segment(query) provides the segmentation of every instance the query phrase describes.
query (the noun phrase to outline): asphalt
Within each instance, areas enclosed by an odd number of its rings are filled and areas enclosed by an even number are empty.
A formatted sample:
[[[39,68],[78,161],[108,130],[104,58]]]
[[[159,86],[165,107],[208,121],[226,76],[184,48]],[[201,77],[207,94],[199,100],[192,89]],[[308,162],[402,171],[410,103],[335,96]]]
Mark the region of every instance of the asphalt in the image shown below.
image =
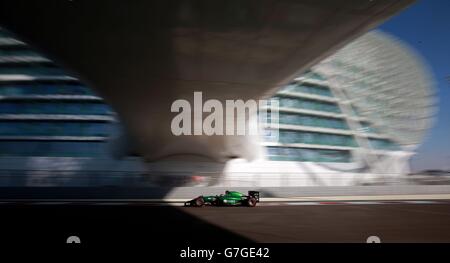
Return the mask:
[[[283,206],[257,207],[253,209],[241,208],[221,208],[211,207],[199,209],[191,209],[183,208],[182,210],[203,220],[252,240],[259,242],[352,242],[360,243],[365,242],[369,236],[378,236],[382,242],[450,242],[450,204],[400,204],[346,205],[337,205]]]
[[[450,203],[443,202],[430,204],[412,204],[332,205],[314,205],[296,206],[281,205],[250,208],[244,207],[215,207],[189,208],[169,206],[125,205],[110,203],[102,205],[77,204],[67,205],[12,204],[4,203],[0,205],[2,241],[10,245],[25,244],[31,241],[51,245],[64,245],[68,236],[73,235],[79,236],[84,246],[109,245],[142,245],[159,240],[168,240],[173,244],[212,244],[216,243],[239,244],[246,244],[254,242],[346,242],[365,243],[368,236],[378,236],[382,242],[450,242]]]

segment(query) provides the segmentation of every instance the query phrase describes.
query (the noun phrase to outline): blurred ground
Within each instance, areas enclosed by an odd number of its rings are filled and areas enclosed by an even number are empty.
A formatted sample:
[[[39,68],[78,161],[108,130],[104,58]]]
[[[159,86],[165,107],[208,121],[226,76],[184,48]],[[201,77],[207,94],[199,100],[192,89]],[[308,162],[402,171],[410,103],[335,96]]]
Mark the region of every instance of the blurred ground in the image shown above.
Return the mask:
[[[387,204],[385,205],[348,205],[326,206],[286,206],[258,207],[254,209],[240,208],[220,208],[212,207],[197,209],[182,209],[190,214],[258,242],[365,242],[369,236],[379,236],[383,242],[450,242],[450,204],[435,204],[431,205],[409,204]]]
[[[71,235],[79,236],[85,246],[107,245],[146,246],[158,240],[170,240],[170,244],[199,244],[208,245],[216,243],[239,244],[251,242],[348,242],[365,243],[368,236],[379,236],[382,242],[450,242],[450,202],[434,204],[422,204],[348,205],[262,206],[254,208],[238,207],[220,207],[186,208],[168,206],[124,205],[120,203],[110,203],[92,205],[88,203],[68,205],[55,205],[0,204],[2,235],[3,242],[16,243],[25,242],[31,238],[41,244],[65,245],[65,239]]]

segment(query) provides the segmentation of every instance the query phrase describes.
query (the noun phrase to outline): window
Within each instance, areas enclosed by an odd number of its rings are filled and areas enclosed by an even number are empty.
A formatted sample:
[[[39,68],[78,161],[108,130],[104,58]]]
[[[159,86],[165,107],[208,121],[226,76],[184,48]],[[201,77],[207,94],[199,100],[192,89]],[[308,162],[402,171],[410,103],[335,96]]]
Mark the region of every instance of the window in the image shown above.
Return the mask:
[[[106,144],[105,142],[83,142],[53,141],[0,141],[0,156],[41,156],[64,157],[99,157],[108,155]]]
[[[307,71],[304,75],[305,79],[306,78],[317,80],[323,81],[326,80],[323,76],[315,72],[309,71]]]
[[[47,121],[0,121],[0,136],[102,136],[106,137],[112,134],[113,124],[105,122],[75,122]]]
[[[339,129],[348,129],[348,125],[345,121],[341,119],[322,117],[310,115],[290,113],[279,113],[279,120],[280,124],[286,124],[295,125],[308,126],[328,128]]]
[[[31,56],[42,57],[37,53],[33,51],[29,50],[24,50],[4,49],[0,49],[0,56]]]
[[[0,86],[0,95],[8,96],[27,95],[95,95],[90,89],[78,84],[62,83],[52,83],[44,84],[46,83],[39,84],[34,83],[27,85],[22,84],[20,85],[10,85]]]
[[[361,127],[361,132],[368,133],[378,133],[378,130],[373,127],[370,123],[365,121],[361,121],[360,123]]]
[[[33,102],[27,101],[16,101],[14,102],[8,102],[0,103],[0,114],[69,114],[84,115],[88,114],[97,115],[105,115],[112,114],[112,111],[109,106],[101,102],[96,103],[94,102],[68,102],[54,101],[50,102],[34,101]]]
[[[23,75],[40,76],[51,76],[55,75],[62,76],[67,76],[67,74],[62,69],[54,67],[32,66],[34,67],[28,66],[9,66],[5,67],[0,67],[0,74],[19,74]]]
[[[280,107],[296,108],[312,110],[328,112],[332,112],[339,113],[341,112],[339,108],[335,103],[318,101],[309,99],[298,98],[294,98],[282,96],[281,97],[280,95],[275,98],[279,99],[279,103]]]
[[[317,149],[301,148],[279,147],[267,147],[268,156],[270,160],[279,161],[297,161],[320,162],[339,162],[346,163],[352,161],[350,151],[334,150],[327,150]]]
[[[328,145],[339,146],[356,147],[356,143],[353,136],[343,135],[330,134],[314,132],[298,131],[287,131],[283,130],[279,132],[279,142],[284,143],[302,143],[309,144]]]
[[[392,141],[387,139],[380,139],[370,138],[369,141],[372,147],[376,149],[385,150],[400,150],[400,146]]]
[[[284,88],[283,90],[286,91],[293,92],[297,92],[311,94],[323,96],[332,97],[333,96],[329,88],[327,87],[312,84],[306,83],[292,83]]]

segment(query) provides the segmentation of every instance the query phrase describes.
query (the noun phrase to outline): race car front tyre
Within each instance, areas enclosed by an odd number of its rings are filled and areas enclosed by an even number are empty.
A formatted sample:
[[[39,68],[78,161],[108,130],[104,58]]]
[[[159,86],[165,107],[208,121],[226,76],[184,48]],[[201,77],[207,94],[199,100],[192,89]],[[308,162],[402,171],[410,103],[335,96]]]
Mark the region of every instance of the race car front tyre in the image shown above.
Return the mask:
[[[195,203],[194,201],[196,207],[202,207],[204,204],[205,203],[203,198],[201,197],[199,197],[195,199]]]

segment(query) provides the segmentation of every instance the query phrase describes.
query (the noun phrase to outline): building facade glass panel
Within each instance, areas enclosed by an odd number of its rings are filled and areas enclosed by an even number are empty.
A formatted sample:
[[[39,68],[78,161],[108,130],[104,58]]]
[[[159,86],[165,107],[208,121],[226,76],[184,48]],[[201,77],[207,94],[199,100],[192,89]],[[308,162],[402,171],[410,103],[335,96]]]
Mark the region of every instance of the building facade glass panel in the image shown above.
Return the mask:
[[[108,137],[112,132],[112,124],[107,122],[99,122],[55,121],[0,121],[0,136],[103,136]]]
[[[14,49],[0,49],[0,56],[39,56],[39,57],[41,56],[37,53],[33,51],[28,50],[24,50],[18,49],[20,50]]]
[[[325,128],[342,129],[348,130],[348,126],[346,122],[342,119],[322,117],[310,115],[291,113],[279,113],[279,123],[282,124],[299,125],[304,126],[321,127]]]
[[[383,150],[400,150],[400,146],[390,140],[386,139],[382,139],[370,138],[369,141],[372,147],[376,149]]]
[[[33,66],[12,66],[8,65],[6,66],[0,66],[0,74],[12,74],[34,76],[67,76],[67,74],[62,69],[54,67]]]
[[[7,96],[33,95],[96,95],[90,89],[86,87],[79,84],[63,83],[65,82],[57,83],[41,83],[33,82],[35,83],[24,85],[26,84],[9,84],[3,85],[0,89],[0,95]]]
[[[267,153],[269,160],[278,161],[291,161],[314,162],[337,162],[346,163],[352,161],[351,155],[349,151],[333,150],[312,149],[306,148],[280,147],[267,147]]]
[[[292,131],[280,130],[279,133],[279,142],[284,143],[300,143],[311,144],[324,145],[341,146],[356,147],[356,142],[352,136],[331,134],[323,133],[312,132],[302,131]]]
[[[278,96],[274,97],[279,100],[279,103],[280,107],[294,108],[311,110],[329,112],[336,113],[340,113],[341,111],[337,105],[335,103],[319,101],[309,99],[299,98],[295,98],[283,96],[278,95]]]
[[[113,120],[101,121],[94,121],[90,120],[82,121],[71,119],[70,115],[78,115],[75,117],[83,117],[83,115],[114,115],[113,110],[99,98],[94,100],[90,97],[50,96],[45,95],[96,95],[74,78],[68,78],[67,72],[33,50],[27,45],[20,41],[9,41],[7,45],[0,45],[0,61],[7,61],[0,63],[0,75],[19,75],[24,76],[24,80],[0,79],[0,96],[4,97],[0,101],[0,114],[17,116],[17,119],[0,120],[0,156],[46,157],[112,157],[106,141],[110,137],[115,135],[120,128]],[[14,36],[0,28],[0,37],[16,40]],[[64,77],[59,80],[40,80],[32,77],[48,77]],[[68,115],[66,119],[52,120],[52,115],[60,114]],[[24,121],[21,115],[30,115],[35,115],[32,120]],[[36,55],[43,59],[39,62],[32,60]],[[45,119],[39,120],[41,114],[50,114]],[[25,97],[33,95],[44,95],[41,97]],[[65,136],[77,138],[61,138]]]
[[[363,121],[361,122],[360,123],[362,130],[362,132],[369,133],[379,133],[378,129],[374,128],[373,125],[372,126],[369,122]]]
[[[30,156],[61,157],[102,157],[108,155],[107,150],[106,143],[104,142],[87,141],[83,142],[77,141],[0,141],[0,156]]]
[[[303,82],[298,82],[300,83],[293,83],[287,86],[282,90],[284,91],[295,92],[299,92],[304,93],[317,95],[331,97],[333,96],[329,88],[327,87],[312,84]]]
[[[110,108],[102,102],[69,102],[53,101],[49,102],[35,101],[32,102],[28,101],[15,101],[13,102],[4,102],[0,103],[0,114],[62,114],[85,115],[104,115],[113,114]]]
[[[304,75],[304,78],[309,79],[317,80],[321,81],[325,81],[326,79],[325,77],[320,74],[319,74],[316,72],[311,71],[307,71]]]

